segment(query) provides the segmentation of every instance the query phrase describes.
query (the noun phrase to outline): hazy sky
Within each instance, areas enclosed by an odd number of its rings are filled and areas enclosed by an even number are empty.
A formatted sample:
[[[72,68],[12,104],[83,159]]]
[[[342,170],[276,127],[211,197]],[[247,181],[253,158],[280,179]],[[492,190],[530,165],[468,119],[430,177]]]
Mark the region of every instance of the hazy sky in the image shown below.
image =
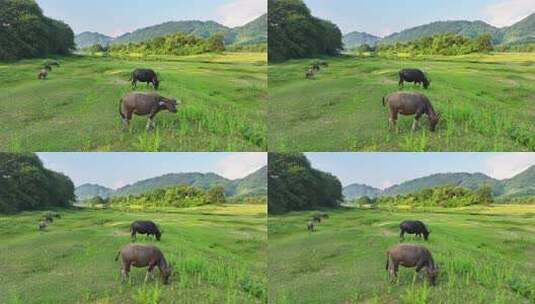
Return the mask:
[[[99,32],[114,37],[144,27],[169,21],[190,20],[215,21],[227,26],[233,27],[241,25],[253,20],[267,11],[267,0],[143,0],[92,0],[88,1],[60,0],[36,0],[47,16],[64,21],[72,27],[75,33],[80,33],[86,31]]]
[[[267,153],[262,153],[38,153],[46,168],[63,173],[70,177],[77,186],[86,183],[94,183],[115,189],[140,180],[163,175],[169,173],[194,172],[206,173],[213,172],[230,179],[242,178],[267,164]]]
[[[344,186],[354,183],[366,184],[383,189],[404,181],[437,173],[458,172],[483,173],[498,179],[509,178],[535,164],[535,153],[306,153],[313,167],[336,175]]]
[[[330,20],[338,25],[344,33],[355,31],[367,32],[381,37],[412,27],[440,20],[482,20],[492,25],[501,27],[510,25],[535,12],[535,0],[305,0],[313,15]]]

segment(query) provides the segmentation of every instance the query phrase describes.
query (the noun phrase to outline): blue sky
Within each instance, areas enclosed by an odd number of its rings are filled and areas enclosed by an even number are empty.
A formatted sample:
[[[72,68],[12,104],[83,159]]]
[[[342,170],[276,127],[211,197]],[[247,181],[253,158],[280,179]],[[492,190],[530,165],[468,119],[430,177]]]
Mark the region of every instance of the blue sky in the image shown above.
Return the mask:
[[[86,183],[94,183],[115,189],[140,180],[158,176],[168,173],[193,172],[199,172],[203,173],[214,172],[231,179],[242,178],[267,164],[267,153],[261,153],[38,153],[46,168],[63,173],[70,177],[77,186]]]
[[[267,11],[267,0],[143,0],[81,0],[36,0],[43,10],[45,15],[57,19],[62,20],[71,26],[76,33],[87,31],[98,32],[114,37],[144,27],[169,21],[188,20],[213,20],[232,27],[244,24],[263,14]]]
[[[508,26],[535,12],[535,0],[529,0],[405,0],[305,0],[313,15],[330,20],[338,25],[344,33],[355,31],[367,32],[374,35],[383,36],[408,28],[440,20],[481,20],[496,26]]]
[[[336,175],[344,186],[354,183],[367,184],[382,189],[404,181],[436,173],[457,172],[480,172],[499,179],[509,178],[521,172],[530,166],[535,164],[535,153],[306,153],[313,167]]]

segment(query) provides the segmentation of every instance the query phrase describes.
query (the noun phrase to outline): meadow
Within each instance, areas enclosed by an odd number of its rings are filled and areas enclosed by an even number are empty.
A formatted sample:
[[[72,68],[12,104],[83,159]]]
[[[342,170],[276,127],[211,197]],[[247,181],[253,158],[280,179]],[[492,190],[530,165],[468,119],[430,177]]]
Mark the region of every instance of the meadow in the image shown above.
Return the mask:
[[[278,216],[269,216],[268,227],[268,286],[270,303],[432,303],[535,303],[535,281],[533,275],[535,269],[535,205],[513,206],[472,207],[459,209],[391,210],[344,208],[328,211],[330,218],[317,225],[317,232],[307,232],[306,227],[307,219],[316,212],[295,212]],[[385,269],[387,249],[400,242],[399,223],[407,219],[419,219],[427,224],[431,232],[428,241],[406,234],[404,242],[421,244],[430,249],[441,271],[436,286],[432,287],[415,273],[414,268],[399,267],[399,281],[390,283]]]
[[[2,237],[0,248],[0,303],[145,303],[267,303],[266,253],[267,239],[265,205],[222,205],[187,209],[166,208],[161,210],[105,209],[56,210],[63,216],[49,226],[45,232],[38,231],[37,224],[42,211],[26,212],[16,215],[0,216],[0,233]],[[121,284],[120,263],[113,260],[122,246],[131,242],[129,231],[130,223],[138,219],[150,219],[159,224],[163,232],[160,242],[139,234],[136,242],[158,246],[173,265],[174,271],[169,285],[163,285],[159,279],[159,270],[154,279],[144,283],[146,269],[132,268],[129,281]]]
[[[268,70],[269,94],[269,132],[268,139],[270,150],[277,151],[484,151],[535,151],[535,65],[535,53],[496,53],[455,56],[386,57],[346,55],[334,58],[322,58],[329,62],[329,67],[323,69],[311,80],[305,80],[305,69],[318,59],[291,60],[284,63],[270,65]],[[411,132],[412,117],[401,116],[398,122],[400,133],[391,132],[388,127],[388,109],[381,104],[383,96],[398,91],[399,71],[403,68],[420,68],[426,73],[432,84],[428,90],[406,83],[404,90],[421,92],[429,97],[435,109],[441,112],[442,119],[435,134],[429,131],[427,117],[422,117],[420,127],[416,132]]]
[[[74,56],[59,58],[61,68],[54,67],[47,80],[38,82],[37,74],[45,59],[22,60],[14,63],[0,63],[0,144],[0,150],[13,152],[26,151],[254,151],[263,151],[268,147],[265,120],[267,96],[266,53],[223,53],[181,57],[175,56],[149,56],[143,57],[129,56]],[[129,79],[134,68],[152,68],[157,72],[161,81],[159,93],[167,97],[176,97],[183,102],[177,114],[162,112],[156,116],[156,130],[145,132],[146,117],[133,117],[131,133],[123,130],[119,113],[119,99],[132,89]],[[138,83],[138,91],[153,91],[152,87]]]

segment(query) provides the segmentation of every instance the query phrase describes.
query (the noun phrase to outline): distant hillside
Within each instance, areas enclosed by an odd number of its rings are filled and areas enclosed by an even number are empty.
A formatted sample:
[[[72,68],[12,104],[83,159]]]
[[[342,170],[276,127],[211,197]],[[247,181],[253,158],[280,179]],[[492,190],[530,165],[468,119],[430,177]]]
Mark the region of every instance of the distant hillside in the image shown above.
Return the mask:
[[[234,28],[230,28],[213,21],[172,21],[139,29],[133,32],[124,34],[114,39],[99,33],[84,32],[76,36],[76,41],[79,49],[99,43],[103,45],[116,44],[137,43],[147,41],[157,37],[161,37],[179,32],[192,35],[201,38],[207,38],[221,32],[225,37],[225,43],[228,45],[243,45],[261,43],[267,42],[267,15],[263,15],[252,21],[242,26]]]
[[[108,198],[113,191],[114,190],[99,185],[93,184],[85,184],[75,188],[75,194],[78,201],[89,199],[94,197],[99,196],[103,198]]]
[[[84,32],[75,36],[75,40],[76,48],[80,49],[92,46],[98,44],[105,46],[109,45],[113,38],[96,32]]]
[[[526,42],[535,42],[535,12],[529,16],[518,22],[508,27],[500,28],[495,27],[482,21],[439,21],[414,27],[397,32],[383,38],[366,33],[356,32],[348,33],[343,38],[346,49],[356,47],[362,44],[366,43],[372,46],[378,44],[393,44],[398,42],[403,43],[438,34],[452,33],[464,36],[470,38],[474,38],[484,34],[491,34],[494,45],[505,44],[510,44]]]
[[[535,165],[509,179],[498,180],[481,173],[445,173],[435,174],[428,176],[407,181],[400,184],[388,188],[383,191],[379,189],[366,185],[360,184],[354,184],[344,187],[343,191],[346,200],[352,200],[357,199],[363,196],[367,196],[371,198],[379,196],[390,196],[403,195],[420,191],[429,188],[440,186],[450,185],[457,186],[474,190],[479,188],[484,185],[490,186],[495,197],[502,199],[516,198],[535,195]]]
[[[209,189],[218,186],[222,186],[225,190],[226,197],[240,197],[263,196],[267,195],[267,169],[264,167],[247,176],[242,179],[230,180],[213,173],[186,173],[168,174],[161,176],[140,181],[130,185],[114,190],[98,185],[86,184],[76,188],[76,194],[79,200],[89,199],[98,195],[104,198],[121,196],[136,195],[144,193],[152,190],[180,185],[188,185],[203,189]]]
[[[343,36],[343,40],[344,46],[347,49],[358,47],[363,44],[367,44],[371,46],[374,46],[383,38],[376,36],[363,32],[352,32]]]
[[[345,200],[354,200],[359,198],[365,196],[372,198],[374,198],[378,196],[382,193],[382,190],[377,188],[362,184],[352,184],[343,188],[343,193]]]

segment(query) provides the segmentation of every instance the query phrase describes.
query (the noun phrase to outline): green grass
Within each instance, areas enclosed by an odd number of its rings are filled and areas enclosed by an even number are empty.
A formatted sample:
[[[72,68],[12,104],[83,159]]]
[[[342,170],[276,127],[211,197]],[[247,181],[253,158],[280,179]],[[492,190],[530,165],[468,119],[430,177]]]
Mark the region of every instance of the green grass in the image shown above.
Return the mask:
[[[494,208],[430,209],[426,212],[398,210],[392,213],[384,210],[354,209],[329,210],[330,218],[318,225],[317,232],[306,232],[306,221],[313,212],[296,212],[280,216],[270,216],[268,227],[268,286],[270,303],[480,303],[535,303],[535,281],[533,275],[535,271],[535,206],[515,206],[509,214],[507,207]],[[423,244],[430,249],[441,270],[436,287],[431,287],[415,274],[414,269],[400,267],[399,281],[394,283],[388,281],[385,266],[387,249],[399,242],[399,223],[406,219],[420,219],[429,225],[431,232],[428,242],[411,236],[406,236],[406,242]]]
[[[47,232],[38,232],[37,227],[38,220],[42,212],[27,212],[11,216],[0,216],[0,233],[2,237],[0,250],[0,303],[216,303],[267,303],[266,252],[267,241],[266,224],[266,206],[258,205],[246,206],[224,205],[216,207],[204,207],[189,209],[171,209],[146,211],[120,210],[57,210],[63,215],[47,228]],[[121,283],[119,262],[113,261],[120,247],[130,242],[129,225],[135,219],[151,219],[158,223],[164,231],[160,242],[139,235],[137,242],[157,245],[169,261],[175,265],[170,285],[162,285],[158,279],[144,283],[146,269],[133,268],[130,274],[130,282]]]
[[[271,151],[535,151],[535,127],[533,123],[535,115],[535,54],[493,54],[452,57],[432,56],[413,58],[396,58],[347,56],[328,59],[330,66],[320,71],[313,80],[306,80],[304,76],[305,69],[313,60],[295,60],[269,66],[269,146]],[[404,90],[422,92],[428,96],[436,109],[441,112],[443,118],[434,134],[428,131],[427,116],[422,117],[421,129],[411,133],[412,117],[401,117],[399,121],[400,135],[388,130],[388,110],[382,106],[382,97],[398,90],[399,70],[408,66],[425,70],[432,82],[428,90],[406,83]]]
[[[54,67],[47,81],[37,81],[37,72],[42,65],[43,59],[25,60],[14,63],[0,63],[0,143],[0,151],[24,151],[263,151],[268,146],[265,121],[267,93],[266,56],[261,53],[225,53],[185,57],[157,56],[141,58],[131,57],[106,57],[74,56],[60,59],[61,68]],[[178,113],[160,112],[156,118],[157,130],[147,133],[145,129],[147,117],[134,117],[132,133],[123,131],[119,114],[119,99],[132,90],[129,80],[132,71],[139,67],[153,68],[161,78],[160,95],[181,99],[183,104]],[[138,90],[151,91],[152,87],[138,84]]]

